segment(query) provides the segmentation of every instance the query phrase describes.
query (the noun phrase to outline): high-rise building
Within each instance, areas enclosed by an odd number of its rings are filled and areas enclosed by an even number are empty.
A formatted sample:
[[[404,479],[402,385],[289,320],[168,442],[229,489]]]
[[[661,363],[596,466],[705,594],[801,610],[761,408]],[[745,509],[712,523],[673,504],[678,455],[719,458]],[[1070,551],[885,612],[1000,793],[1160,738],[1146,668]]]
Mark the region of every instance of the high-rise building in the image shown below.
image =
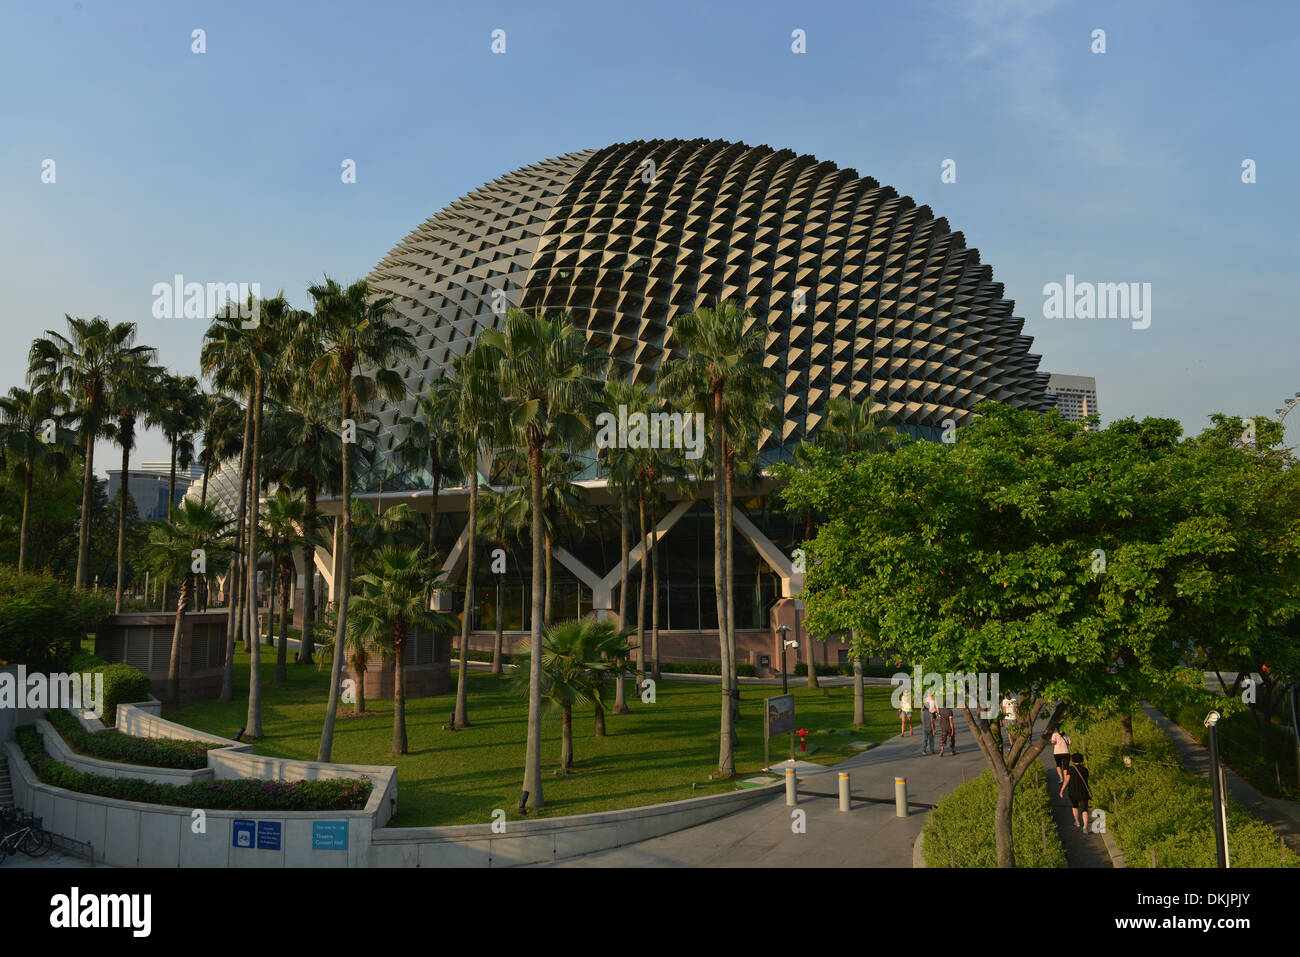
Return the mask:
[[[1047,392],[1055,397],[1056,407],[1068,421],[1080,421],[1086,417],[1098,414],[1096,382],[1095,377],[1050,373]]]

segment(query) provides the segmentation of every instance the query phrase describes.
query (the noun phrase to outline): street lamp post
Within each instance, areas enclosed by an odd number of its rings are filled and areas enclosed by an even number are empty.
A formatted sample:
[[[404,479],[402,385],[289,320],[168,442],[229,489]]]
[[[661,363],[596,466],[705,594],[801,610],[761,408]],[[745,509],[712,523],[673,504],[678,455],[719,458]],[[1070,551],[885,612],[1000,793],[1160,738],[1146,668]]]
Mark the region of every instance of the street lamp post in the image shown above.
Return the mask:
[[[792,630],[789,626],[782,624],[776,628],[780,645],[780,654],[782,681],[783,695],[788,694],[788,684],[786,670],[786,661],[785,648],[791,643],[785,639],[785,634]]]
[[[1217,734],[1217,724],[1221,716],[1219,712],[1211,710],[1205,719],[1204,724],[1208,731],[1211,765],[1210,771],[1217,864],[1220,869],[1229,867],[1226,828],[1226,815],[1225,800]]]

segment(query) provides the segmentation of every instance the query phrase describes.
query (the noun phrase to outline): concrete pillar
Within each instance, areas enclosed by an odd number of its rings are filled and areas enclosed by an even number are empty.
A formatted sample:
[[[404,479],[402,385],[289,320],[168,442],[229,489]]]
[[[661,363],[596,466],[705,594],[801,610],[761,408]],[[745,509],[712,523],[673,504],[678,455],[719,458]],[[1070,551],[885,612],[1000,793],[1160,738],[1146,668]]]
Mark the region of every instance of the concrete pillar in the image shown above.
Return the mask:
[[[839,792],[839,810],[842,812],[849,812],[851,807],[850,786],[850,775],[846,772],[839,772],[838,776]]]
[[[908,814],[907,787],[906,778],[902,777],[895,777],[895,787],[896,817],[901,818],[906,818]]]
[[[786,805],[790,807],[796,806],[798,802],[797,797],[797,785],[796,770],[793,768],[787,768],[785,772]]]

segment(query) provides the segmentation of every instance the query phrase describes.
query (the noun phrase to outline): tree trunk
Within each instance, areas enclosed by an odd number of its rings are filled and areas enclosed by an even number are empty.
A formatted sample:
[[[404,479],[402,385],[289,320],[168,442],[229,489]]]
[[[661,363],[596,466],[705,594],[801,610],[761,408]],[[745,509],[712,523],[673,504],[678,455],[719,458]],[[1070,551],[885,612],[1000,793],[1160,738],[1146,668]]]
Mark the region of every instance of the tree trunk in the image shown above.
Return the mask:
[[[565,706],[562,713],[562,746],[561,763],[562,773],[568,774],[573,764],[572,724],[572,708]]]
[[[78,559],[75,576],[75,583],[78,588],[85,588],[87,584],[89,553],[89,532],[91,517],[91,494],[94,484],[93,463],[95,434],[92,430],[86,437],[83,476],[83,486],[78,551]],[[74,637],[73,652],[78,651],[80,646],[80,634]]]
[[[1014,792],[1014,785],[1009,778],[1004,775],[998,782],[998,793],[995,811],[995,838],[998,868],[1015,868],[1015,858],[1012,819]]]
[[[309,542],[304,549],[304,592],[300,646],[296,661],[303,664],[312,664],[315,651],[313,632],[315,620],[315,605],[316,601],[315,584],[315,561],[316,547],[314,542]],[[305,515],[307,528],[314,530],[318,520],[316,479],[310,476],[305,483],[305,494],[306,504]]]
[[[186,575],[180,584],[170,654],[168,674],[168,690],[169,704],[174,706],[180,701],[180,672],[183,623],[193,575]]]
[[[478,494],[477,469],[471,470],[475,479],[471,481],[468,526],[469,530],[466,555],[466,589],[462,621],[457,688],[454,721],[457,728],[470,727],[467,710],[469,637],[472,627],[472,617],[474,601]]]
[[[171,438],[170,456],[169,487],[167,519],[169,523],[173,520],[173,510],[175,483],[176,467],[176,437]]]
[[[280,636],[276,659],[275,680],[278,684],[287,682],[287,649],[289,618],[289,604],[292,586],[292,579],[295,568],[291,554],[280,557]]]
[[[353,655],[352,662],[352,667],[356,689],[354,708],[354,714],[360,715],[365,712],[366,702],[364,688],[364,675],[367,671],[365,651]]]
[[[201,489],[200,506],[206,505],[206,500],[208,485],[208,479],[211,468],[211,452],[205,448],[203,457],[204,469],[201,485]]]
[[[625,488],[619,490],[620,502],[620,578],[619,609],[617,615],[617,627],[620,632],[625,628],[629,577],[628,570],[628,554],[630,550],[630,529],[628,493]],[[627,714],[630,710],[626,701],[625,682],[624,675],[621,670],[615,677],[616,692],[613,710],[615,714]]]
[[[117,550],[115,601],[114,614],[120,614],[124,589],[125,529],[127,513],[127,499],[129,479],[129,455],[132,443],[132,424],[125,416],[119,419],[119,439],[122,445],[121,484],[119,499],[119,520]],[[20,569],[21,567],[21,545],[20,547]]]
[[[805,657],[807,669],[807,687],[812,688],[818,688],[819,686],[813,654],[812,641],[805,627],[802,638],[800,639],[805,651]]]
[[[333,656],[331,660],[331,684],[317,761],[328,762],[332,753],[333,735],[338,705],[344,657],[350,584],[351,556],[350,550],[352,489],[350,471],[350,443],[344,442],[341,448],[342,489],[341,541],[336,551],[339,557],[338,570],[335,580],[336,605],[338,610]],[[351,416],[351,367],[344,368],[344,382],[342,404],[342,420]],[[358,702],[362,701],[361,687],[362,679],[357,675]]]
[[[739,691],[735,629],[734,572],[734,523],[733,518],[734,496],[734,451],[723,439],[726,453],[725,500],[726,530],[726,558],[725,562],[726,578],[725,592],[727,611],[727,639],[731,672],[729,676],[732,705],[732,727],[733,747],[739,743],[736,725],[739,719]]]
[[[636,620],[637,628],[636,668],[638,675],[636,689],[639,694],[641,690],[641,680],[645,674],[645,639],[644,616],[647,589],[648,559],[648,543],[646,521],[646,498],[643,480],[638,477],[638,508],[641,556],[640,561],[640,581],[637,595],[638,599]]]
[[[530,669],[526,756],[523,789],[528,794],[526,806],[535,808],[544,806],[541,770],[541,738],[542,644],[543,587],[542,468],[543,441],[539,438],[531,438],[529,446],[531,498],[531,574]]]
[[[1122,713],[1120,716],[1121,738],[1121,754],[1131,754],[1134,748],[1134,737],[1131,713]]]
[[[727,603],[724,593],[727,577],[725,549],[726,517],[723,513],[726,500],[724,471],[725,467],[724,458],[722,380],[714,382],[713,436],[714,452],[713,503],[714,515],[714,567],[720,655],[721,713],[719,741],[719,760],[715,776],[730,780],[735,774],[733,740],[734,730],[730,678],[732,667],[730,659],[728,638]]]
[[[503,673],[502,662],[503,640],[503,600],[502,575],[498,573],[497,578],[496,613],[496,625],[491,668],[490,674],[499,676]]]
[[[606,736],[605,711],[603,704],[598,697],[594,702],[595,708],[595,737],[602,737]]]
[[[258,549],[257,537],[258,529],[260,462],[260,432],[262,420],[262,394],[263,384],[259,375],[255,387],[256,399],[253,419],[254,423],[250,471],[250,500],[248,596],[252,611],[252,628],[257,629],[257,599],[256,584]],[[262,726],[260,656],[260,637],[254,629],[252,634],[248,709],[246,723],[246,735],[251,740],[258,740],[264,736]]]
[[[854,727],[861,727],[865,725],[864,712],[864,687],[862,662],[860,657],[853,657],[853,676],[854,710],[853,721]]]
[[[550,626],[552,619],[553,573],[552,562],[552,542],[548,532],[544,537],[544,552],[545,582],[544,586],[545,592],[543,622],[545,626]]]
[[[661,680],[659,649],[659,554],[657,538],[653,531],[657,518],[651,509],[649,520],[652,531],[650,551],[651,573],[651,676],[657,682]]]
[[[20,534],[18,568],[20,575],[24,569],[28,537],[29,517],[29,509],[33,483],[34,468],[32,462],[27,462],[24,468],[24,491]]]
[[[392,754],[408,754],[408,747],[405,714],[404,648],[406,637],[404,628],[400,622],[394,632],[394,724],[392,746]]]
[[[250,400],[246,409],[245,428],[238,469],[240,494],[236,519],[236,548],[231,560],[231,575],[229,588],[226,651],[221,689],[219,700],[223,702],[233,701],[233,659],[236,642],[244,626],[241,604],[241,595],[243,576],[242,562],[244,522],[246,507],[246,484],[244,480],[249,461],[252,425],[252,389],[250,389]]]

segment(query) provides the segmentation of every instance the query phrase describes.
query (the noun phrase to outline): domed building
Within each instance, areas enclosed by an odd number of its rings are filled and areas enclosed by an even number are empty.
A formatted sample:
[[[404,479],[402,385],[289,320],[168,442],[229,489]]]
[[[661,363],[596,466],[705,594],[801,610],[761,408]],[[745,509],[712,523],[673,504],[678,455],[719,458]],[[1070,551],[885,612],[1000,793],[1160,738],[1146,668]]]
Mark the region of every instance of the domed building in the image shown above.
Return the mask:
[[[794,151],[704,139],[637,141],[559,156],[499,177],[433,215],[398,244],[368,276],[372,292],[389,297],[419,351],[397,367],[410,393],[404,402],[379,406],[381,468],[362,481],[358,497],[388,505],[403,501],[426,513],[433,504],[429,474],[399,470],[385,454],[405,433],[399,422],[453,358],[467,353],[482,330],[502,325],[507,306],[569,315],[607,362],[606,373],[650,383],[669,352],[666,332],[674,316],[729,299],[747,309],[754,324],[766,330],[767,362],[783,385],[779,427],[759,437],[762,464],[790,458],[798,444],[815,436],[833,397],[875,398],[880,418],[920,439],[938,439],[946,420],[961,426],[981,400],[1046,411],[1048,378],[991,270],[946,220],[871,178]],[[664,661],[718,660],[713,586],[711,485],[703,483],[657,515],[661,652]],[[768,478],[737,490],[735,576],[739,661],[756,663],[773,649],[770,610],[779,598],[797,595],[801,582],[788,557],[804,533],[802,520],[783,511]],[[633,595],[639,581],[639,550],[621,555],[618,505],[594,465],[584,480],[586,519],[554,542],[555,619],[617,608],[621,561],[629,562]],[[500,613],[507,634],[528,628],[528,546],[512,545],[498,610],[496,577],[483,567],[476,574],[473,648],[488,649]],[[462,589],[467,489],[451,487],[439,493],[437,538],[447,573]],[[816,642],[818,659],[835,663],[844,647]],[[443,596],[442,607],[460,609],[464,591]],[[330,579],[329,556],[320,553],[316,565]],[[493,483],[490,463],[479,480]]]

